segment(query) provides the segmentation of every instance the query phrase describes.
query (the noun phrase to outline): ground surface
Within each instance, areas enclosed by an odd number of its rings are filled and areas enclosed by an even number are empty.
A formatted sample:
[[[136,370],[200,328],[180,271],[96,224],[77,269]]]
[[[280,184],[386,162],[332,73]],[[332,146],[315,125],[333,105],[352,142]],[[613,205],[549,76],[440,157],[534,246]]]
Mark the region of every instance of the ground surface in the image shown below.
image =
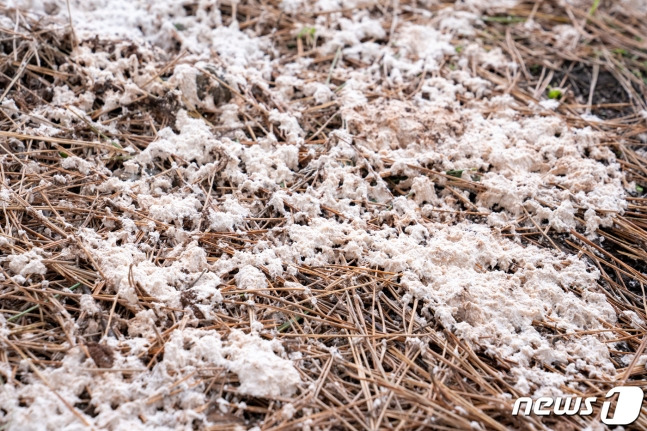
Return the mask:
[[[645,385],[645,239],[645,172],[647,51],[644,2],[466,1],[454,4],[431,1],[146,1],[32,2],[24,0],[0,6],[0,374],[0,422],[2,429],[454,429],[602,429],[598,416],[513,418],[511,405],[518,396],[602,396],[615,385]],[[634,425],[646,427],[647,415]]]

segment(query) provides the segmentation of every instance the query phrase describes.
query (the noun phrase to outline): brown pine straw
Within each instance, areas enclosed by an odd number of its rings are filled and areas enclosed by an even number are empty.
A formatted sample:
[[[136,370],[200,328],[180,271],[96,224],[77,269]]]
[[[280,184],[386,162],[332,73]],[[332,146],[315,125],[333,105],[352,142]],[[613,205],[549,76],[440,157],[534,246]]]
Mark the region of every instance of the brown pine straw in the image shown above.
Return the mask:
[[[514,387],[510,361],[473,348],[431,318],[424,326],[419,321],[424,304],[403,305],[399,300],[403,293],[396,273],[344,263],[322,267],[298,266],[297,275],[269,281],[269,289],[243,292],[236,287],[233,274],[222,279],[223,306],[216,309],[216,320],[201,322],[201,327],[218,330],[223,338],[234,328],[249,331],[251,318],[261,323],[292,352],[302,352],[296,364],[305,385],[293,400],[248,398],[237,392],[237,375],[222,369],[198,369],[194,375],[181,375],[167,390],[174,395],[181,383],[192,377],[211,399],[239,397],[247,406],[224,415],[213,400],[199,408],[215,424],[211,430],[258,425],[264,430],[291,430],[307,424],[315,429],[469,429],[474,421],[486,429],[575,430],[600,422],[598,417],[512,417],[513,400],[521,395]],[[48,287],[39,282],[26,286],[13,283],[5,265],[0,263],[0,309],[11,332],[1,339],[0,361],[11,366],[13,384],[25,384],[28,373],[43,381],[81,422],[87,426],[88,404],[67,402],[44,378],[41,369],[60,366],[67,349],[64,344],[83,346],[88,357],[92,356],[91,343],[104,335],[119,336],[136,309],[106,289],[106,278],[88,251],[75,260],[61,256],[61,250],[72,245],[84,249],[74,230],[88,226],[104,236],[109,230],[102,221],[127,216],[140,226],[153,221],[161,232],[170,226],[142,212],[115,206],[108,193],[81,194],[81,187],[107,180],[104,174],[92,171],[88,176],[61,167],[62,156],[98,156],[109,165],[128,153],[110,142],[114,137],[141,150],[156,138],[157,131],[172,123],[172,117],[146,95],[128,108],[143,113],[139,118],[98,110],[93,116],[109,115],[121,135],[105,136],[83,126],[52,138],[23,134],[9,112],[0,110],[0,181],[12,183],[12,201],[0,209],[0,237],[12,236],[16,244],[0,245],[0,255],[23,253],[37,246],[52,254],[46,263]],[[646,110],[647,25],[603,2],[593,16],[586,10],[560,7],[557,1],[524,2],[500,15],[485,17],[479,36],[487,47],[499,47],[520,65],[517,75],[507,77],[491,70],[477,69],[479,75],[496,84],[495,94],[509,93],[524,107],[542,97],[551,82],[565,89],[557,114],[572,127],[589,126],[603,133],[603,144],[615,150],[626,177],[647,189],[647,160],[634,151],[645,144],[638,139],[647,129],[641,110]],[[561,388],[572,395],[603,397],[609,389],[620,384],[647,387],[645,366],[635,363],[647,344],[646,327],[636,328],[622,312],[630,309],[646,322],[647,195],[637,192],[627,196],[627,212],[615,216],[614,226],[597,230],[603,241],[592,241],[583,235],[582,223],[568,235],[558,235],[525,213],[504,235],[519,236],[524,242],[579,255],[602,273],[596,290],[604,294],[620,318],[615,325],[602,322],[613,338],[626,344],[626,351],[610,351],[617,375],[609,379],[589,378],[582,381],[585,391]],[[16,52],[0,59],[1,98],[12,98],[20,109],[47,103],[46,88],[54,83],[80,90],[74,83],[75,66],[59,72],[77,41],[70,35],[61,39],[22,15],[20,32],[0,27],[0,39],[15,41]],[[334,56],[325,56],[303,40],[292,46],[294,25],[312,25],[314,14],[299,14],[299,23],[279,12],[278,1],[251,1],[236,5],[240,28],[267,24],[272,42],[290,62],[298,57],[310,57],[321,82],[329,77]],[[210,262],[253,246],[271,229],[286,221],[267,210],[248,218],[244,235],[233,233],[205,233],[199,238]],[[314,100],[300,100],[311,105],[301,113],[307,145],[325,147],[332,131],[342,126],[336,103],[315,106]],[[262,93],[228,88],[244,107],[250,146],[273,127],[267,120],[268,107],[284,110]],[[137,374],[156,365],[172,332],[187,325],[186,314],[193,305],[189,302],[184,309],[159,308],[173,323],[157,329],[157,339],[140,358],[143,369],[120,370],[101,366],[93,371]],[[478,220],[483,215],[458,191],[482,192],[483,185],[418,166],[409,166],[453,191],[465,205],[455,216]],[[80,311],[79,297],[90,293],[102,309],[100,333],[78,338],[69,333],[69,322],[84,326],[89,317]],[[572,24],[582,34],[573,51],[553,48],[550,29],[558,24]],[[401,0],[398,20],[425,23],[412,0]],[[161,240],[150,254],[159,266],[171,263],[168,244]],[[302,171],[295,184],[286,184],[286,190],[300,190],[316,179],[318,173]],[[542,331],[552,332],[552,337],[579,337],[596,331],[565,334],[545,321],[533,323]],[[178,51],[172,60],[159,64],[158,79],[184,61],[184,53]],[[300,290],[284,286],[289,280],[308,287],[318,302],[313,305]],[[152,308],[154,299],[138,287],[139,307]],[[281,415],[282,403],[291,401],[298,413],[290,420]],[[243,307],[242,293],[255,295],[254,313]],[[603,122],[589,123],[580,117],[585,111],[601,116]],[[647,411],[644,407],[634,429],[647,429]],[[405,83],[400,94],[413,94],[421,82]],[[29,160],[41,166],[41,173],[28,173],[23,169]],[[232,6],[220,4],[225,25],[231,20]],[[359,61],[341,60],[345,67],[367,67]],[[522,25],[529,18],[540,24],[543,31]],[[545,370],[563,374],[565,366],[544,366]],[[270,194],[260,191],[255,197],[267,205]],[[629,367],[620,365],[624,355],[635,355]],[[69,177],[63,186],[52,178],[59,173]],[[15,18],[15,12],[0,5],[0,13]],[[219,193],[209,193],[210,202],[219,203]],[[340,354],[334,356],[324,346],[335,346]],[[410,340],[419,340],[427,346],[424,351]],[[192,112],[209,122],[209,113]],[[158,166],[161,173],[173,171],[169,166]],[[308,157],[306,148],[299,154],[302,162]],[[156,403],[163,395],[154,395],[148,402]],[[330,217],[343,215],[325,208]],[[223,86],[221,78],[204,71]],[[452,71],[447,63],[440,74]],[[583,79],[581,69],[592,71]],[[199,186],[212,190],[208,181]],[[18,366],[26,360],[29,369]]]

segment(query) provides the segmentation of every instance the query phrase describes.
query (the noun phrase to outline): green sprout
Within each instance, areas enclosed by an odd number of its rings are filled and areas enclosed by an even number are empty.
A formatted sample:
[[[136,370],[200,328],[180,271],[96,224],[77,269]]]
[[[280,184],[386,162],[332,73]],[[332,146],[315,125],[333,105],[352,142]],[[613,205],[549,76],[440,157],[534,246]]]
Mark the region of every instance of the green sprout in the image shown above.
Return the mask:
[[[547,95],[549,99],[560,100],[563,94],[561,89],[557,88],[551,88],[549,87]]]
[[[297,36],[297,38],[302,38],[306,37],[310,38],[314,38],[316,32],[316,28],[311,26],[304,26],[299,32]]]
[[[298,315],[289,319],[281,325],[279,327],[277,330],[279,332],[283,332],[285,331],[292,326],[303,321],[303,316]],[[308,315],[309,315],[309,311],[307,310],[303,310],[303,314]]]
[[[20,312],[13,316],[6,319],[8,323],[9,322],[14,321],[19,319],[25,315],[30,313],[35,310],[39,309],[40,305],[36,305],[32,306],[25,310],[21,312]],[[81,284],[79,281],[72,286],[68,290],[73,291],[77,289]],[[60,297],[60,294],[55,294],[53,297],[56,299]],[[50,301],[46,300],[45,300],[46,303]]]
[[[475,168],[470,168],[468,169],[462,169],[450,170],[446,171],[446,174],[457,178],[462,178],[462,173],[466,170],[474,172],[478,170]],[[480,176],[478,175],[471,175],[471,176],[474,181],[478,181],[480,180]]]
[[[597,10],[600,4],[600,0],[594,0],[592,5],[588,12],[589,16],[593,16]]]
[[[638,185],[635,186],[637,192],[642,194],[644,192],[644,188],[642,186]]]
[[[522,17],[514,16],[481,16],[481,20],[485,22],[491,22],[507,24],[517,23],[526,21],[526,18]]]
[[[614,53],[622,56],[626,56],[628,55],[628,51],[626,49],[622,48],[616,48],[611,51]]]

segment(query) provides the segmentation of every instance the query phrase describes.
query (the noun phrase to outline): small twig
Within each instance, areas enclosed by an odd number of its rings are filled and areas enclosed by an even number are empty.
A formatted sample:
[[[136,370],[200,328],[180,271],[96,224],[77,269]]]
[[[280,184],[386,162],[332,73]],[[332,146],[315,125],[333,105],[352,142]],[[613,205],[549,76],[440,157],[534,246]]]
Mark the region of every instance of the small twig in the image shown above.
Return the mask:
[[[341,48],[338,48],[333,59],[331,66],[329,70],[327,78],[325,82],[327,86],[330,82],[332,77],[332,74],[341,55]]]
[[[39,309],[40,305],[35,305],[31,307],[7,319],[8,322],[14,321],[27,314],[38,309]],[[77,283],[72,286],[68,289],[73,291],[80,286],[81,286],[81,283]],[[57,299],[62,295],[56,293],[53,297]],[[49,302],[46,299],[45,302]]]

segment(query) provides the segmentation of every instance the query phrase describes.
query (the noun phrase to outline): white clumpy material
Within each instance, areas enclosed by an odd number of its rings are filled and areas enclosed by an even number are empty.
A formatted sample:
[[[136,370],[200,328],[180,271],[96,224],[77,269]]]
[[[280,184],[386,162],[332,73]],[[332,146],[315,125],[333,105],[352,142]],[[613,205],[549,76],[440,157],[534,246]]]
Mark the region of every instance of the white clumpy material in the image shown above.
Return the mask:
[[[180,134],[176,134],[169,128],[164,128],[158,132],[158,139],[153,142],[143,151],[136,157],[136,161],[143,164],[150,163],[156,159],[163,159],[172,155],[179,156],[188,162],[195,161],[200,164],[204,164],[213,161],[214,155],[221,147],[221,143],[214,138],[207,125],[203,120],[189,117],[186,111],[182,110],[178,112],[176,123],[176,127],[180,130]]]
[[[222,203],[218,205],[218,209],[209,208],[208,214],[209,228],[217,232],[229,232],[233,231],[240,226],[244,225],[245,217],[250,215],[249,209],[240,204],[238,200],[232,195],[227,195]]]
[[[84,175],[88,175],[94,166],[89,162],[76,156],[69,156],[63,159],[61,166],[66,169],[73,169],[77,170]]]
[[[401,284],[426,305],[443,326],[487,353],[516,362],[521,367],[528,367],[535,362],[547,364],[573,364],[574,372],[596,373],[609,376],[615,373],[603,336],[589,335],[575,337],[563,336],[553,343],[548,336],[538,331],[535,322],[546,322],[568,333],[604,329],[603,321],[612,324],[616,321],[615,312],[604,296],[593,292],[599,273],[575,257],[532,246],[523,246],[491,232],[488,227],[467,222],[452,226],[437,224],[422,226],[399,233],[392,229],[384,229],[369,234],[328,219],[304,227],[292,226],[290,251],[297,262],[303,257],[305,264],[314,265],[332,261],[351,245],[365,251],[356,255],[361,266],[383,268],[387,271],[403,274]],[[278,249],[285,259],[290,255],[286,251]],[[577,296],[573,290],[583,290],[582,296]]]
[[[240,289],[267,289],[267,281],[263,273],[258,269],[250,265],[246,265],[241,267],[235,277],[237,285]]]
[[[81,311],[87,313],[92,316],[101,312],[101,310],[94,299],[93,299],[91,295],[87,294],[83,294],[80,298],[80,307]]]
[[[237,374],[240,382],[239,390],[244,394],[266,398],[287,397],[293,395],[302,381],[291,360],[279,356],[284,354],[283,349],[278,341],[263,340],[256,334],[246,334],[239,330],[232,330],[226,341],[222,342],[217,332],[213,331],[203,331],[195,329],[188,329],[183,331],[175,331],[165,349],[164,361],[170,360],[176,368],[186,370],[187,366],[195,366],[197,361],[203,361],[218,366],[223,366]],[[186,341],[191,341],[193,345],[190,350],[185,350]]]
[[[24,277],[35,274],[38,275],[43,275],[47,272],[47,268],[43,262],[42,263],[43,257],[42,256],[43,250],[39,248],[34,248],[29,251],[22,254],[13,254],[8,256],[7,260],[9,264],[9,268],[13,273]]]
[[[560,102],[558,100],[552,99],[547,99],[539,102],[539,105],[545,109],[551,110],[555,110],[556,109],[560,106]]]
[[[278,340],[263,340],[256,334],[246,334],[239,330],[233,330],[228,337],[229,344],[224,350],[229,356],[230,361],[228,365],[229,369],[237,374],[241,384],[239,389],[242,393],[254,396],[271,398],[276,397],[288,397],[293,395],[301,382],[301,377],[290,360],[281,358],[277,353],[283,353],[283,349]]]
[[[198,199],[194,195],[189,195],[185,197],[180,197],[176,195],[164,195],[156,197],[140,195],[138,198],[140,204],[143,208],[147,209],[150,216],[156,220],[171,223],[175,221],[182,223],[185,219],[190,220],[195,222],[200,216],[200,212],[202,205]]]
[[[4,185],[6,184],[0,184],[0,205],[3,209],[4,208],[9,204],[11,203],[12,190],[7,186]],[[4,160],[4,157],[0,160]]]
[[[415,296],[446,329],[486,354],[516,362],[511,372],[521,393],[552,394],[586,376],[606,376],[614,374],[604,333],[572,336],[574,332],[601,329],[617,320],[604,296],[595,292],[598,274],[578,258],[516,243],[496,233],[496,229],[515,228],[527,211],[536,223],[566,234],[575,227],[585,227],[589,236],[626,208],[622,174],[613,154],[592,129],[569,128],[558,116],[529,116],[510,96],[492,96],[498,87],[473,72],[479,68],[493,68],[506,75],[517,66],[498,49],[485,50],[474,37],[479,15],[515,5],[516,0],[468,0],[420,17],[421,25],[399,20],[390,32],[391,18],[367,10],[355,0],[283,1],[281,7],[290,15],[307,6],[313,11],[330,11],[314,18],[321,53],[341,54],[328,84],[312,81],[310,59],[282,62],[266,36],[255,37],[253,25],[243,31],[209,2],[196,2],[192,17],[179,1],[165,0],[152,5],[142,0],[71,1],[72,19],[78,36],[121,37],[137,41],[143,57],[120,55],[116,61],[81,44],[73,56],[95,82],[113,81],[125,91],[113,91],[105,107],[130,103],[171,58],[150,61],[154,50],[165,51],[177,44],[191,53],[178,64],[166,85],[179,93],[186,108],[220,112],[213,126],[179,109],[175,126],[159,130],[156,140],[124,164],[126,172],[139,180],[125,181],[112,177],[96,188],[101,193],[115,193],[111,202],[174,226],[174,263],[162,268],[147,258],[147,250],[134,242],[140,225],[122,216],[123,229],[102,237],[90,231],[79,235],[108,280],[108,288],[136,308],[137,293],[127,280],[130,263],[135,281],[158,303],[180,308],[180,293],[200,277],[191,290],[204,316],[220,300],[219,279],[237,268],[236,283],[242,289],[267,289],[267,276],[295,275],[300,265],[322,266],[355,263],[398,273],[405,303]],[[147,427],[189,427],[196,413],[190,409],[206,403],[194,378],[186,380],[183,395],[148,407],[143,403],[197,367],[224,366],[238,374],[241,393],[256,396],[290,396],[299,384],[298,374],[276,343],[234,331],[224,340],[214,331],[189,329],[174,332],[166,345],[163,363],[126,384],[119,374],[100,375],[92,396],[101,409],[96,424],[107,429],[120,425],[141,428],[136,415],[147,417]],[[202,60],[210,62],[216,54],[226,80],[244,95],[256,84],[265,93],[270,120],[286,142],[269,133],[247,146],[242,103],[235,97],[226,106],[199,99],[195,80]],[[273,195],[267,209],[286,219],[262,240],[208,265],[205,251],[191,241],[204,215],[203,230],[234,232],[257,213],[261,188]],[[300,171],[299,151],[309,130],[298,115],[306,106],[302,94],[318,103],[337,103],[343,126],[329,135],[325,149],[308,142],[309,165]],[[464,209],[440,176],[424,174],[410,166],[438,171],[463,170],[463,179],[479,182],[474,205],[487,216],[487,223],[456,222],[455,211]],[[140,351],[155,338],[156,314],[151,310],[139,310],[129,323],[129,346]],[[25,409],[17,405],[18,391],[0,401],[19,421],[39,411],[66,411],[41,384],[22,393],[47,393],[39,405]],[[65,398],[74,401],[79,389],[62,378],[76,372],[81,360],[69,354],[61,371],[47,369],[45,374],[63,385]],[[210,178],[237,191],[206,202],[197,184]],[[93,106],[92,94],[75,97],[63,87],[56,92],[57,103],[73,103],[80,115]],[[61,165],[87,174],[102,171],[102,161],[68,157]],[[44,108],[36,114],[71,128],[76,117],[63,107]],[[161,160],[192,186],[174,190],[170,175],[146,176]],[[566,25],[555,33],[555,45],[568,50],[578,35]],[[538,330],[537,322],[553,325],[566,334],[554,339]],[[165,228],[150,222],[147,239],[159,241]],[[565,365],[567,376],[540,369],[541,364]],[[402,175],[399,196],[383,178]],[[399,93],[409,83],[405,97],[386,99],[375,95]],[[315,180],[294,188],[294,183],[314,172]],[[155,79],[145,91],[167,88]],[[120,357],[116,366],[142,366]],[[67,414],[69,421],[53,422],[59,430],[75,420]],[[67,10],[57,10],[63,26],[67,24]],[[558,106],[545,100],[539,105],[548,110]],[[0,201],[8,203],[10,195],[3,190]],[[94,382],[85,373],[78,383]],[[130,41],[115,45],[118,54]],[[84,311],[94,310],[86,297]],[[469,193],[455,189],[467,202]],[[114,411],[108,407],[114,400],[120,407]],[[341,214],[336,221],[329,208]]]
[[[440,87],[440,94],[445,102],[441,105],[436,101],[419,100],[415,102],[386,101],[379,99],[348,115],[348,121],[366,137],[355,140],[358,146],[380,158],[398,160],[391,169],[392,173],[415,177],[421,174],[406,167],[405,163],[421,166],[432,164],[439,171],[458,169],[479,171],[480,183],[487,189],[477,195],[477,205],[486,213],[496,208],[501,209],[516,217],[524,213],[524,208],[537,217],[537,221],[547,220],[560,232],[574,227],[574,212],[577,207],[600,211],[603,215],[601,221],[608,224],[612,213],[622,213],[626,207],[625,194],[620,167],[611,149],[599,145],[599,135],[588,128],[571,130],[557,117],[518,117],[510,100],[498,99],[502,106],[486,118],[479,109],[463,108],[459,110],[456,94],[467,94],[463,84]],[[464,82],[465,78],[455,73],[453,79]]]
[[[222,297],[217,287],[220,283],[220,278],[212,272],[201,273],[208,270],[205,251],[194,242],[190,243],[186,246],[177,246],[174,252],[177,257],[170,266],[161,267],[148,260],[145,255],[135,244],[129,243],[119,245],[115,244],[119,238],[113,234],[109,235],[107,239],[100,238],[94,231],[86,230],[79,235],[89,251],[106,277],[111,289],[134,306],[138,303],[136,288],[129,281],[128,275],[132,264],[132,278],[144,291],[148,296],[152,296],[156,302],[160,302],[172,307],[181,308],[180,297],[182,291],[188,288],[195,294],[198,301],[205,303],[217,303],[221,301]]]
[[[224,202],[220,204],[221,211],[216,212],[212,209],[209,213],[209,220],[211,223],[210,227],[214,230],[218,232],[232,231],[234,227],[244,224],[245,217],[249,217],[249,209],[241,205],[233,195],[227,195]]]
[[[209,226],[213,231],[218,232],[229,232],[234,230],[234,227],[242,222],[242,217],[225,212],[214,211],[214,210],[210,208],[208,218],[210,223]]]
[[[588,371],[595,369],[605,373],[612,373],[613,369],[606,346],[594,336],[583,336],[591,341],[586,349],[578,348],[584,341],[565,337],[553,343],[534,328],[533,321],[545,321],[568,333],[578,331],[604,328],[599,319],[613,324],[616,319],[613,309],[600,295],[586,293],[580,298],[569,290],[576,288],[587,289],[593,286],[599,274],[595,271],[589,271],[584,263],[575,258],[532,247],[523,247],[511,241],[502,240],[489,233],[487,228],[471,225],[441,229],[422,247],[404,239],[391,244],[394,263],[392,269],[404,270],[403,284],[416,296],[426,301],[446,328],[451,329],[463,338],[483,346],[488,351],[527,367],[533,361],[549,364],[581,361],[578,366]]]
[[[168,79],[168,84],[174,88],[177,88],[186,104],[189,109],[195,109],[198,107],[212,113],[216,110],[215,103],[212,95],[206,95],[202,100],[198,94],[198,87],[197,80],[198,76],[202,74],[197,68],[186,64],[180,64],[175,67],[173,75]]]
[[[275,123],[279,124],[279,129],[285,133],[287,138],[288,143],[299,145],[303,143],[303,139],[304,133],[295,116],[288,113],[282,113],[275,109],[270,112],[269,120]]]
[[[614,371],[607,348],[603,341],[594,336],[562,337],[553,342],[535,328],[533,321],[546,322],[568,333],[605,328],[602,321],[612,324],[616,321],[615,312],[602,295],[590,292],[600,274],[576,258],[531,246],[525,247],[511,241],[498,238],[485,227],[471,224],[449,227],[434,227],[424,247],[407,237],[385,241],[373,255],[368,257],[368,263],[384,265],[389,271],[403,271],[402,284],[425,303],[444,326],[463,338],[481,346],[488,352],[513,361],[522,366],[528,366],[534,361],[547,364],[575,362],[576,370],[612,375]],[[578,297],[571,289],[584,289],[583,297]]]
[[[399,48],[401,54],[410,56],[417,61],[412,64],[415,68],[408,71],[409,75],[418,73],[422,70],[430,71],[434,71],[438,70],[440,61],[447,55],[453,54],[455,51],[454,47],[448,42],[452,39],[450,35],[442,34],[432,27],[420,25],[406,24],[401,29],[396,44]]]
[[[40,374],[49,384],[45,384],[37,377],[28,384],[17,383],[3,375],[5,381],[0,392],[0,403],[7,413],[0,416],[10,429],[33,430],[87,429],[61,401],[56,394],[64,398],[69,406],[77,403],[86,388],[91,392],[96,415],[91,417],[77,411],[87,423],[96,428],[117,431],[126,427],[139,430],[162,430],[193,429],[194,420],[208,421],[204,413],[197,412],[208,400],[204,393],[207,382],[195,373],[199,370],[220,367],[237,374],[240,382],[239,391],[250,396],[272,398],[293,396],[302,382],[291,360],[287,359],[279,342],[264,340],[254,334],[247,335],[234,329],[224,341],[215,330],[187,328],[173,331],[164,346],[164,358],[149,371],[135,356],[123,357],[115,340],[110,340],[108,344],[115,354],[114,368],[135,370],[132,376],[119,373],[99,373],[88,370],[97,367],[92,360],[86,358],[81,348],[76,347],[67,352],[60,367],[44,369]],[[126,344],[133,346],[145,341],[139,338],[131,338]],[[47,421],[41,422],[32,420],[47,411]],[[142,422],[138,417],[146,417],[146,423]],[[176,389],[169,395],[169,387]],[[26,405],[18,405],[21,399]]]

